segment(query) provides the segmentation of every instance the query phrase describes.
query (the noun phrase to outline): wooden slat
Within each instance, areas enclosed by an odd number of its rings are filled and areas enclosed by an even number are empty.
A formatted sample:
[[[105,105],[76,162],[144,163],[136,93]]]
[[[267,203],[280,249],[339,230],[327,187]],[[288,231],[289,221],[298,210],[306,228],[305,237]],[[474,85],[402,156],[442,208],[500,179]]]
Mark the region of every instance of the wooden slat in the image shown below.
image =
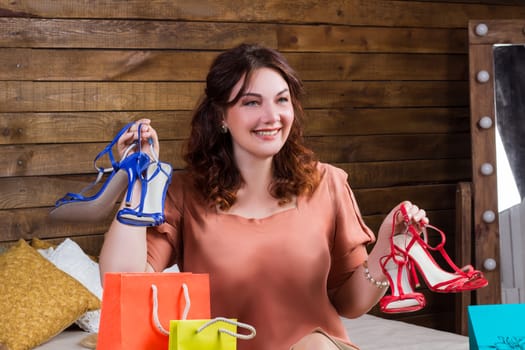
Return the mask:
[[[204,0],[185,2],[166,0],[147,2],[139,0],[108,0],[95,6],[88,0],[77,1],[63,0],[46,1],[38,0],[28,0],[21,2],[2,0],[0,4],[0,13],[4,16],[63,18],[105,18],[162,19],[232,21],[236,21],[240,18],[252,22],[332,23],[337,24],[391,26],[408,26],[461,27],[471,18],[507,18],[519,18],[525,15],[523,6],[498,6],[495,13],[495,6],[479,5],[483,4],[498,4],[523,5],[519,0],[492,0],[476,1],[472,0],[454,1],[427,0],[419,1],[355,0],[321,2],[313,0],[267,0],[261,5],[248,0],[231,0],[209,1]]]
[[[88,144],[59,144],[8,146],[0,146],[0,152],[3,156],[0,162],[0,177],[5,176],[28,176],[62,174],[70,174],[97,173],[93,162],[95,158],[106,146],[106,144],[94,143]],[[171,163],[175,167],[182,167],[181,151],[182,141],[164,141],[163,144],[161,160]],[[97,163],[98,168],[106,168],[110,167],[109,156],[105,155]],[[119,158],[115,151],[114,157]]]
[[[496,261],[498,267],[500,260],[499,235],[497,196],[497,183],[496,174],[489,176],[483,176],[478,168],[485,162],[496,165],[495,128],[483,129],[479,127],[478,122],[482,116],[494,116],[494,83],[492,79],[483,84],[476,83],[476,73],[482,69],[487,70],[492,75],[493,60],[492,51],[492,45],[470,45],[470,79],[472,85],[470,90],[471,112],[471,128],[473,185],[472,190],[475,197],[473,207],[475,247],[475,265],[478,269],[482,268],[485,259],[492,258]],[[489,282],[488,286],[475,292],[477,304],[492,304],[501,302],[501,285],[500,274],[498,270],[489,271],[483,270],[485,276]],[[488,224],[482,220],[483,214],[487,210],[491,210],[496,213],[494,222]]]
[[[38,207],[53,206],[56,200],[60,198],[68,192],[77,192],[84,188],[92,178],[87,176],[69,176],[67,177],[13,177],[0,179],[0,191],[2,195],[0,198],[0,209],[17,209]],[[398,192],[402,193],[401,198],[418,198],[423,195],[416,192],[419,190],[423,193],[427,192],[424,208],[441,209],[454,207],[450,203],[453,199],[439,198],[440,203],[430,203],[429,199],[435,196],[427,194],[435,188],[447,189],[452,185],[442,184],[436,185],[425,185],[403,186],[391,189],[391,193],[388,192],[391,188],[382,188],[360,189],[356,191],[361,193],[373,203],[373,199],[378,201],[373,205],[368,205],[369,210],[374,210],[374,215],[377,210],[384,212],[398,202],[396,198],[400,198]],[[387,198],[392,198],[390,205],[384,204],[388,202]],[[405,192],[411,195],[404,195]],[[380,207],[374,208],[377,204]]]
[[[404,186],[392,188],[379,188],[358,190],[354,191],[355,196],[363,215],[376,215],[379,213],[386,213],[396,205],[404,200],[410,200],[425,209],[432,210],[454,208],[454,202],[455,184],[451,185],[445,184],[437,184],[436,185]]]
[[[56,144],[67,143],[110,142],[121,128],[130,122],[143,118],[150,119],[158,134],[160,139],[180,140],[188,137],[191,114],[190,111],[139,111],[135,112],[91,112],[59,113],[0,113],[0,145],[35,144],[51,143]]]
[[[463,134],[425,134],[419,135],[410,134],[406,135],[335,136],[315,137],[306,138],[306,142],[317,154],[322,161],[336,163],[375,161],[456,158],[466,158],[469,154],[468,138]],[[96,155],[105,148],[107,144],[95,143],[73,143],[69,144],[57,144],[0,146],[0,152],[3,156],[0,161],[0,177],[90,173],[95,171],[93,161]],[[179,168],[185,166],[181,158],[183,141],[162,140],[162,160],[172,163],[174,167]],[[102,157],[96,165],[100,167],[109,167],[108,157]]]
[[[386,108],[376,109],[372,108],[358,109],[336,109],[306,110],[307,117],[305,131],[308,136],[314,136],[357,135],[427,133],[431,134],[438,133],[461,133],[470,131],[469,109],[463,108]],[[0,122],[2,117],[0,113]]]
[[[367,52],[424,53],[467,53],[467,44],[464,29],[391,28],[369,27],[326,26],[278,26],[278,49],[284,51],[322,51]]]
[[[307,93],[305,104],[307,108],[329,108],[396,107],[463,107],[468,106],[468,84],[464,82],[389,82],[330,82],[326,83],[316,82],[305,83]]]
[[[94,48],[177,49],[215,50],[229,48],[243,42],[257,42],[270,47],[277,47],[276,26],[271,24],[221,23],[154,21],[106,20],[78,19],[73,20],[59,19],[7,18],[0,18],[0,47],[67,48]]]
[[[243,42],[255,42],[285,51],[340,52],[448,53],[467,53],[467,44],[463,29],[433,28],[401,28],[361,27],[318,25],[305,26],[277,24],[227,23],[155,21],[104,20],[82,19],[78,20],[56,19],[0,18],[0,47],[37,48],[102,48],[219,50],[229,48]]]
[[[433,223],[447,232],[454,232],[448,228],[453,227],[454,219],[454,213],[445,210],[453,205],[447,198],[443,201],[452,186],[444,185],[421,185],[423,186],[400,187],[393,187],[387,190],[355,190],[354,192],[366,223],[376,232],[385,215],[396,205],[407,198],[427,210],[429,217]],[[91,223],[73,223],[50,220],[48,215],[59,195],[54,198],[51,190],[51,195],[34,195],[36,205],[42,197],[48,202],[47,207],[14,208],[10,205],[11,209],[0,210],[0,213],[4,219],[0,222],[0,227],[3,233],[2,240],[16,240],[20,238],[29,239],[35,237],[48,237],[46,238],[95,234],[105,232],[109,226],[112,216],[116,212],[117,206],[107,219],[101,222]],[[46,189],[53,189],[49,180],[44,179],[38,190],[42,192]],[[56,187],[61,188],[63,187],[59,181],[55,181]],[[1,198],[0,207],[5,203],[5,199]],[[33,183],[24,189],[30,186],[37,188],[37,184]]]
[[[219,51],[136,50],[54,49],[6,48],[0,48],[0,80],[91,81],[204,81],[209,67]],[[315,52],[306,54],[290,52],[285,54],[290,63],[298,72],[304,81],[315,80],[468,80],[467,58],[463,55],[417,54],[319,53]]]
[[[458,182],[465,179],[469,179],[471,175],[471,163],[469,158],[457,159],[414,160],[400,161],[391,161],[356,163],[349,163],[335,164],[343,169],[349,174],[349,183],[353,189],[393,186],[414,185],[428,183],[453,182]]]
[[[471,21],[470,23],[468,32],[470,45],[486,44],[491,45],[501,43],[501,44],[508,43],[518,44],[521,43],[525,44],[525,20],[522,16],[519,20],[512,20],[508,19],[504,20],[491,20]],[[488,28],[487,34],[482,36],[476,35],[475,30],[476,25],[480,23],[485,24]],[[493,28],[497,28],[497,30],[492,30]]]
[[[428,159],[455,158],[464,158],[469,156],[470,152],[469,144],[467,135],[463,134],[438,134],[436,135],[383,135],[361,136],[337,137],[322,137],[308,138],[307,143],[317,154],[322,161],[334,163],[342,163],[368,161],[405,160]]]
[[[106,220],[99,222],[84,223],[72,222],[60,222],[49,219],[50,208],[31,208],[17,209],[1,210],[2,218],[0,221],[0,227],[2,234],[2,241],[15,241],[21,238],[27,240],[34,238],[48,238],[71,237],[82,235],[94,235],[102,233],[107,230],[116,211],[117,207],[109,214]]]
[[[0,145],[63,143],[109,142],[124,125],[139,118],[146,118],[151,120],[158,133],[161,140],[180,140],[189,137],[191,111],[138,111],[136,112],[98,112],[0,113]],[[469,131],[469,111],[465,108],[408,108],[384,109],[332,109],[306,110],[305,135],[310,136],[321,136],[426,133],[463,133]]]
[[[472,196],[471,183],[467,182],[461,182],[457,184],[456,197],[456,258],[456,262],[458,266],[465,266],[472,263]],[[471,304],[472,297],[472,293],[468,292],[465,292],[456,294],[455,301],[456,305],[455,330],[458,334],[468,335],[468,321],[467,306]]]
[[[176,82],[114,82],[110,83],[98,82],[54,82],[0,81],[0,112],[84,111],[139,110],[192,110],[202,93],[204,84],[191,82],[184,83]],[[468,84],[464,82],[306,82],[305,86],[307,94],[304,104],[305,108],[340,108],[363,107],[463,107],[468,105]]]

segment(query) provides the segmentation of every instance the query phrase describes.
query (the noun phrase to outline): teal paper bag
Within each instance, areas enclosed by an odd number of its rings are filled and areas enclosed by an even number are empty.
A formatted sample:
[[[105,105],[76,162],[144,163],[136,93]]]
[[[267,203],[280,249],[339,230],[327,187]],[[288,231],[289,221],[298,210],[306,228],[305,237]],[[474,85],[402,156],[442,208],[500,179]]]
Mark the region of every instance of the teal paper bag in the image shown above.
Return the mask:
[[[487,349],[504,350],[516,349],[520,350],[525,349],[525,304],[496,304],[492,305],[480,305],[468,306],[468,318],[470,350],[483,350]]]

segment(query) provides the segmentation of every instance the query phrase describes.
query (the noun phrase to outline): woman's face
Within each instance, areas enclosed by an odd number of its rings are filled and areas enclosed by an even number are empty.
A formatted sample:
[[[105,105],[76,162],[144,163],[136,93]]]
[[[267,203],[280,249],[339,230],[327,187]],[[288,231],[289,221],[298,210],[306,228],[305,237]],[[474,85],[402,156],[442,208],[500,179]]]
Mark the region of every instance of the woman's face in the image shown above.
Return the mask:
[[[271,158],[280,151],[287,139],[294,119],[294,109],[292,103],[288,84],[277,71],[267,68],[261,68],[254,71],[245,91],[236,104],[228,108],[226,114],[224,122],[232,136],[234,154],[237,161]],[[244,79],[241,79],[233,88],[230,96],[230,100],[234,99],[242,87]]]

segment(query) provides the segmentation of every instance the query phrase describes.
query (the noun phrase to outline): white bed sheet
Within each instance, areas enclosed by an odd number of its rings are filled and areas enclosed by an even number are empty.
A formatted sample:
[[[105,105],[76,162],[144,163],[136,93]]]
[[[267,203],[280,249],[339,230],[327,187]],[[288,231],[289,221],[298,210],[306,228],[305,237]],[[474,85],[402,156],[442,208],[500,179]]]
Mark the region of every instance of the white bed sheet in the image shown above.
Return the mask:
[[[343,319],[347,332],[352,341],[356,344],[363,350],[440,350],[444,349],[449,350],[469,350],[468,337],[410,324],[405,322],[389,320],[367,314],[355,319]],[[77,350],[84,349],[79,343],[88,333],[78,330],[66,330],[48,342],[34,349],[37,350]]]

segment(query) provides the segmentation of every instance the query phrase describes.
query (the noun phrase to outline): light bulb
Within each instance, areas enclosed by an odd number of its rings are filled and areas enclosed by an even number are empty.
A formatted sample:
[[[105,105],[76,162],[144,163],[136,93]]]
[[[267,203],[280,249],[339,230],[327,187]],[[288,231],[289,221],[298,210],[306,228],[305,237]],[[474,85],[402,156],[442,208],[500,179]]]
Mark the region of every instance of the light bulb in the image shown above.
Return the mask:
[[[482,174],[487,176],[492,174],[494,170],[492,164],[488,163],[483,163],[480,168],[480,170]]]
[[[476,35],[481,36],[485,36],[488,32],[488,28],[486,24],[482,23],[476,25],[475,30]]]
[[[495,218],[495,214],[492,210],[488,210],[483,213],[483,221],[487,223],[490,223],[494,222]]]
[[[484,116],[479,120],[478,124],[481,128],[485,129],[489,129],[492,125],[492,118],[491,118],[488,116]]]
[[[490,76],[488,72],[486,70],[482,70],[477,73],[477,81],[481,83],[485,83],[489,81]]]

